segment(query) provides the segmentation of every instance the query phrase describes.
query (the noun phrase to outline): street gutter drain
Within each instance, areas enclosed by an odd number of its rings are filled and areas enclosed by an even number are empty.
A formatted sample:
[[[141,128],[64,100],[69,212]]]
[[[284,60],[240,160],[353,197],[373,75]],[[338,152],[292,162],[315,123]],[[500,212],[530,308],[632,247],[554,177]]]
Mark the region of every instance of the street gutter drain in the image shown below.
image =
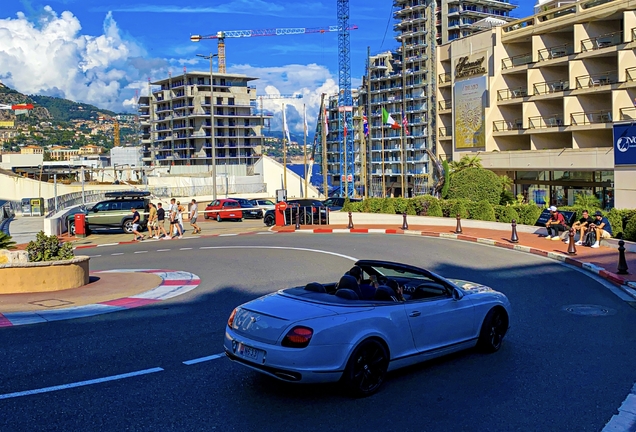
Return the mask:
[[[591,316],[593,317],[615,315],[618,312],[614,309],[603,306],[597,305],[575,304],[573,305],[568,305],[561,308],[565,311],[574,315],[585,316]]]

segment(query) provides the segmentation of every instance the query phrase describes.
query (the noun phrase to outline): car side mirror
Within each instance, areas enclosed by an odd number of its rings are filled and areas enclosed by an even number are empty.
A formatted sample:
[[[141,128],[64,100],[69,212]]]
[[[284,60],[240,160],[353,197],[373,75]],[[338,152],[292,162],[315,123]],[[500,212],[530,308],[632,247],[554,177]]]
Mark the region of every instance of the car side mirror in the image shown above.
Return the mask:
[[[456,301],[458,301],[462,299],[464,295],[459,289],[455,288],[453,290],[453,299]]]

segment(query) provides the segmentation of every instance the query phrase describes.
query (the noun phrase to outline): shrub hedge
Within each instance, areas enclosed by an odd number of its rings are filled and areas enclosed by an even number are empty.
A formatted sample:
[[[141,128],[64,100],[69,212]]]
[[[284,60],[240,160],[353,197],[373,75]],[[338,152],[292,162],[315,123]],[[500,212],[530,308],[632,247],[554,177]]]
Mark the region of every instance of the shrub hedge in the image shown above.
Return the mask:
[[[502,189],[500,177],[492,171],[480,168],[467,168],[452,174],[448,194],[448,199],[457,199],[462,198],[477,202],[482,200],[486,200],[492,205],[498,205],[501,200],[501,193]]]

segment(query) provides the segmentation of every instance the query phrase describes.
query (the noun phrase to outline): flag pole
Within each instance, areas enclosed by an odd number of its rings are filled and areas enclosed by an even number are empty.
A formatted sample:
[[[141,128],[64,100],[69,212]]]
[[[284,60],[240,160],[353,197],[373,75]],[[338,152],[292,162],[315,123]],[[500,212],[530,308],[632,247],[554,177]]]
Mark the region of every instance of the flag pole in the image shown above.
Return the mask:
[[[283,182],[284,190],[287,191],[287,162],[286,141],[286,137],[287,129],[285,113],[285,105],[283,102],[282,106],[283,118],[283,172]]]
[[[307,134],[308,130],[307,129],[306,108],[306,104],[303,104],[304,124],[304,145],[303,149],[304,165],[304,198],[307,198],[308,185],[308,181],[307,177],[308,173],[307,160]]]
[[[405,130],[404,124],[402,124],[400,137],[401,153],[401,169],[402,173],[401,184],[402,192],[401,196],[406,198],[405,182],[406,176],[406,172],[405,168],[406,168],[405,160],[404,137],[404,128]],[[404,113],[402,113],[402,123],[404,118]]]
[[[385,171],[385,156],[384,133],[384,115],[382,115],[381,126],[381,149],[382,165],[381,163],[382,171],[382,197],[386,199],[386,194]],[[382,111],[385,108],[381,107]]]
[[[344,121],[343,133],[344,163],[344,182],[345,187],[344,191],[345,193],[344,197],[347,198],[348,196],[348,174],[347,170],[348,166],[347,165],[347,152],[348,154],[347,147],[347,120],[346,111],[343,111],[342,114]]]

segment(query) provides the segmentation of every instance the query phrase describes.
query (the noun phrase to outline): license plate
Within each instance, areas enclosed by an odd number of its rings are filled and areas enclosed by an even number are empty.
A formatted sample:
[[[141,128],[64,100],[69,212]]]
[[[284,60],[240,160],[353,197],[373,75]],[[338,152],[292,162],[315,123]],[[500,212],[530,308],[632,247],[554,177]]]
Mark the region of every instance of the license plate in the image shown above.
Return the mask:
[[[264,351],[239,343],[237,351],[239,355],[245,358],[258,361]]]
[[[252,215],[256,215],[258,213],[256,211],[252,211],[250,212]]]
[[[235,215],[236,214],[232,213],[228,216],[233,217],[235,217]]]

